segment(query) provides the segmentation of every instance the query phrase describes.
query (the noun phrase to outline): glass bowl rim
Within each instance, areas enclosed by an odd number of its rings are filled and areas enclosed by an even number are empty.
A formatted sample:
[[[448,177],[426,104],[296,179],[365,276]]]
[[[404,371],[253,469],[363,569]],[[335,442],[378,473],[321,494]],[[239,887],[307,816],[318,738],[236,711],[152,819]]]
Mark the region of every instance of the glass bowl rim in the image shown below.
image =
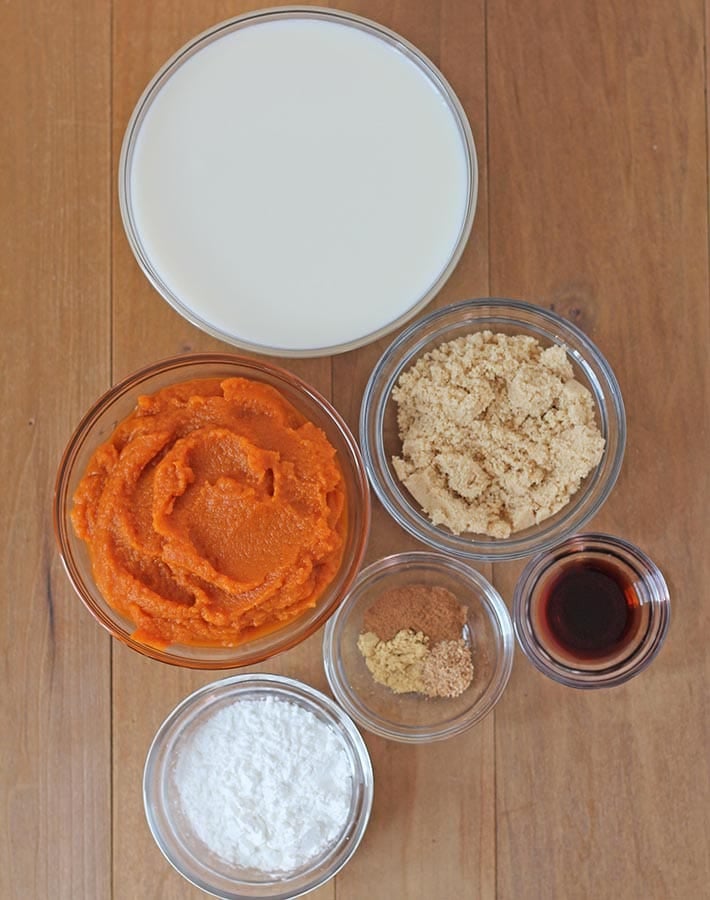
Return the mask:
[[[621,389],[611,366],[593,341],[577,326],[557,313],[527,301],[494,297],[486,297],[460,301],[434,310],[406,327],[383,352],[374,367],[364,390],[359,419],[359,439],[370,484],[389,515],[407,532],[433,549],[470,560],[493,562],[520,559],[549,548],[584,526],[599,510],[610,494],[621,470],[626,442],[626,419]],[[446,342],[448,332],[470,323],[472,331],[492,327],[497,323],[537,334],[541,331],[551,343],[562,346],[582,370],[594,396],[595,407],[607,430],[604,456],[591,475],[596,479],[592,487],[582,487],[559,513],[536,526],[504,539],[488,539],[455,535],[435,526],[415,508],[388,468],[382,438],[384,414],[393,387],[401,372],[415,361],[433,341]],[[569,346],[566,337],[580,345],[583,353]]]
[[[74,429],[61,455],[54,484],[52,503],[53,528],[62,566],[74,591],[92,616],[110,635],[141,655],[177,667],[216,671],[256,664],[293,648],[314,634],[337,608],[337,602],[323,608],[304,633],[244,656],[237,652],[236,657],[205,658],[186,657],[142,643],[132,638],[130,633],[119,628],[116,623],[95,601],[75,560],[68,535],[69,483],[78,454],[83,448],[96,421],[114,403],[130,393],[140,396],[140,386],[152,377],[185,370],[187,379],[191,368],[201,366],[237,366],[252,371],[257,381],[260,373],[264,373],[302,394],[332,422],[346,449],[353,473],[357,476],[354,488],[354,501],[359,510],[361,525],[348,566],[349,572],[341,591],[341,599],[359,571],[368,543],[371,520],[371,499],[364,461],[355,437],[339,411],[317,390],[294,373],[272,362],[228,352],[191,352],[167,357],[141,367],[125,376],[102,393],[90,406]],[[249,647],[248,643],[232,648],[237,651]]]
[[[470,236],[477,206],[479,176],[476,147],[471,127],[462,104],[450,83],[439,69],[425,53],[397,32],[371,19],[348,11],[318,6],[305,6],[296,4],[253,10],[224,20],[204,30],[186,42],[163,63],[147,84],[135,105],[127,124],[121,146],[118,165],[118,187],[119,209],[127,241],[142,272],[156,291],[175,311],[200,330],[240,350],[274,356],[304,358],[338,354],[364,346],[400,328],[427,305],[446,283],[460,260]],[[193,311],[186,300],[181,298],[165,283],[144,249],[134,217],[130,183],[131,162],[141,124],[154,98],[175,70],[200,49],[225,34],[264,20],[277,20],[290,18],[332,21],[366,32],[394,47],[421,70],[443,97],[451,112],[460,135],[466,158],[466,205],[458,236],[444,267],[418,300],[393,321],[355,339],[332,345],[302,349],[275,347],[244,340],[212,324]]]
[[[511,675],[514,660],[515,638],[511,616],[499,592],[483,575],[460,559],[430,550],[414,550],[390,554],[380,558],[361,569],[340,606],[326,624],[323,636],[323,660],[326,677],[332,692],[338,702],[358,725],[379,737],[404,743],[421,744],[444,740],[465,732],[486,717],[496,706],[507,686]],[[427,726],[398,726],[370,714],[363,707],[356,692],[350,690],[346,679],[340,670],[338,649],[341,630],[358,597],[359,590],[375,576],[383,572],[410,569],[418,565],[450,571],[474,587],[476,600],[485,608],[500,643],[500,647],[490,684],[476,705],[459,714],[448,725],[433,730]],[[479,707],[480,700],[485,698],[485,703]]]
[[[374,775],[372,762],[366,743],[352,719],[335,701],[311,685],[286,675],[254,672],[227,676],[198,688],[182,699],[164,718],[152,738],[144,763],[141,782],[144,813],[153,840],[170,865],[185,879],[207,893],[228,900],[262,896],[277,900],[301,896],[327,883],[349,862],[360,844],[369,824],[374,799]],[[272,696],[274,691],[281,695],[286,702],[296,702],[314,714],[314,709],[326,714],[342,745],[347,747],[348,758],[353,766],[353,791],[362,790],[362,804],[348,824],[354,827],[354,832],[337,864],[324,872],[322,876],[300,887],[297,893],[281,892],[270,894],[226,892],[218,892],[194,873],[187,874],[166,843],[153,806],[153,794],[167,773],[167,759],[160,761],[160,755],[163,745],[191,710],[202,701],[216,702],[223,697],[231,697],[239,703],[239,694],[252,691],[263,693],[265,697]],[[287,876],[275,880],[273,884],[289,885]],[[342,838],[328,852],[329,857],[342,843]],[[209,705],[197,715],[210,710]]]

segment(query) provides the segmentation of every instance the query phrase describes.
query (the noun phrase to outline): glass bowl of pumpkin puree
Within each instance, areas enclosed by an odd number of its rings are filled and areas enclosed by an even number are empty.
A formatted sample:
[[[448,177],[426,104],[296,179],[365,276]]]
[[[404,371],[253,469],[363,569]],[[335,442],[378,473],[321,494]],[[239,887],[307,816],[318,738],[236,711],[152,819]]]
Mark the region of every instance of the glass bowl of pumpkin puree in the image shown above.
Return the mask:
[[[141,654],[170,664],[201,669],[225,669],[258,663],[303,641],[325,623],[349,590],[362,561],[370,526],[370,499],[367,478],[358,446],[344,420],[324,397],[292,373],[259,360],[228,354],[192,354],[171,358],[143,368],[108,390],[86,413],[68,443],[59,466],[54,495],[54,526],[62,562],[74,589],[90,612],[113,636]]]

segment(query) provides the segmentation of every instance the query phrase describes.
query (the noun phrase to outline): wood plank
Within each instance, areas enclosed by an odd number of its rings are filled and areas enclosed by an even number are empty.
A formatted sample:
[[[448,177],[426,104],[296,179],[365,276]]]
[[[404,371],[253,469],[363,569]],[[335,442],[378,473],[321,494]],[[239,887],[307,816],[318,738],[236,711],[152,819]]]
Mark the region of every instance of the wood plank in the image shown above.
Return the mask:
[[[674,615],[668,642],[652,668],[626,686],[608,691],[578,693],[558,686],[538,675],[520,655],[497,717],[498,896],[502,898],[568,897],[680,898],[706,896],[710,867],[708,852],[708,708],[702,685],[708,683],[707,633],[708,523],[708,272],[703,20],[702,3],[539,3],[528,6],[492,0],[488,20],[491,237],[491,282],[494,293],[536,300],[570,317],[598,343],[616,370],[627,404],[629,435],[625,465],[616,490],[591,527],[620,534],[645,549],[665,571],[673,594]],[[519,566],[500,567],[496,581],[509,599]]]
[[[176,669],[147,660],[121,647],[114,653],[114,900],[148,896],[173,900],[205,896],[182,879],[164,860],[149,834],[142,807],[141,790],[142,769],[150,742],[161,721],[179,701],[198,687],[233,672],[199,673]],[[130,0],[116,0],[114,18],[114,157],[117,161],[124,130],[136,100],[153,74],[186,41],[212,25],[248,10],[248,5],[222,2],[205,3],[186,0],[146,4]],[[116,210],[113,233],[114,277],[114,378],[121,377],[143,365],[174,354],[212,350],[239,352],[204,334],[177,315],[150,286],[132,257]],[[253,669],[288,674],[324,690],[325,680],[320,657],[320,634],[288,653]],[[331,395],[331,364],[327,358],[280,361],[326,395]],[[333,898],[333,884],[313,893],[314,900]],[[140,704],[136,703],[136,685],[140,685]]]
[[[32,0],[21,4],[4,4],[0,17],[0,101],[2,105],[0,172],[0,267],[0,308],[2,315],[0,374],[4,434],[0,449],[4,485],[0,501],[3,522],[0,621],[0,654],[4,683],[0,712],[0,897],[108,897],[111,875],[110,796],[110,641],[81,606],[61,569],[51,528],[50,507],[56,469],[66,441],[85,409],[109,384],[109,192],[106,179],[110,134],[110,17],[108,8],[84,2],[66,6]]]

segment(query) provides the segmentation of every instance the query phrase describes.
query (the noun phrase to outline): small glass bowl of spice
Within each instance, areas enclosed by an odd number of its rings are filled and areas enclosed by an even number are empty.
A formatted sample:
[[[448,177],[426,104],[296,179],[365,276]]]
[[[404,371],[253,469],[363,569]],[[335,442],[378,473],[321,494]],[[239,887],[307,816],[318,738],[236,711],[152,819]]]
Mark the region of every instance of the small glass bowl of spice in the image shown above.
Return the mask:
[[[195,691],[174,709],[158,730],[147,756],[143,785],[144,805],[149,828],[160,850],[180,874],[203,891],[226,900],[250,897],[284,900],[310,892],[327,882],[346,864],[356,850],[367,827],[373,799],[373,772],[367,748],[355,725],[332,700],[304,683],[280,675],[250,674],[226,678]]]
[[[514,639],[511,618],[499,594],[479,573],[460,560],[424,550],[387,556],[362,570],[341,606],[325,627],[323,647],[325,671],[334,696],[350,716],[364,728],[383,737],[409,743],[422,743],[454,737],[479,721],[497,704],[512,670]]]

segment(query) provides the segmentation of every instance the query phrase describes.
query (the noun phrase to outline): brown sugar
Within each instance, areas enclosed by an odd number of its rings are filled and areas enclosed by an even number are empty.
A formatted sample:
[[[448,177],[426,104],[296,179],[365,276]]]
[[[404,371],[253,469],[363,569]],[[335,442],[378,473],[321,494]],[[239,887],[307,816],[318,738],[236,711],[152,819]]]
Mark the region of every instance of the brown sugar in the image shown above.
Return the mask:
[[[365,613],[363,631],[375,633],[381,641],[390,641],[400,630],[407,629],[426,635],[432,647],[440,641],[460,639],[467,615],[466,609],[448,589],[438,585],[410,584],[388,590],[380,594]]]
[[[454,534],[483,533],[500,539],[544,521],[566,505],[602,458],[605,442],[597,424],[593,395],[577,380],[564,346],[543,347],[533,336],[479,332],[460,336],[422,355],[411,368],[402,373],[393,391],[402,450],[391,462],[399,479],[434,524],[448,527]]]

